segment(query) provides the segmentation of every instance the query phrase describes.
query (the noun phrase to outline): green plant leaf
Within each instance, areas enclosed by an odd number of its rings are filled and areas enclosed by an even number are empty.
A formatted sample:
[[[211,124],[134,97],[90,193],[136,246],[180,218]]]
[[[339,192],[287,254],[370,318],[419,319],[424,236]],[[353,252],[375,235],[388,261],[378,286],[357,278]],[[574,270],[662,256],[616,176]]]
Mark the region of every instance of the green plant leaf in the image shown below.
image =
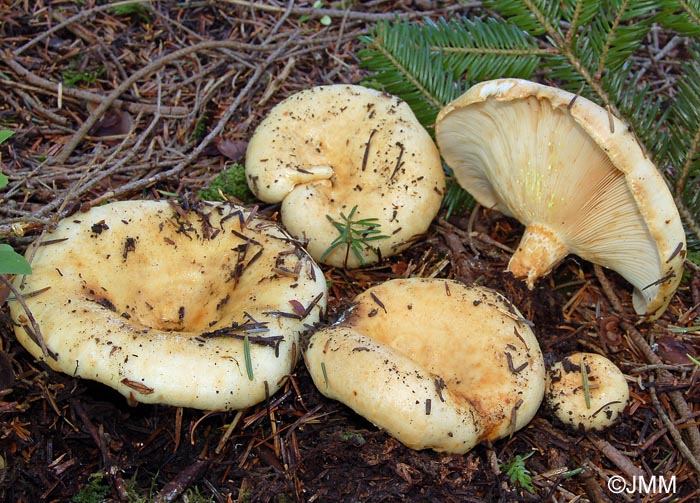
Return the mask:
[[[521,487],[534,495],[534,490],[530,473],[525,465],[525,461],[531,457],[536,451],[533,451],[523,456],[517,455],[509,462],[500,465],[501,469],[505,470],[512,483]]]
[[[25,257],[18,253],[8,244],[0,243],[0,274],[31,274],[31,268]]]
[[[11,137],[14,133],[14,131],[8,130],[0,130],[0,144],[2,143]]]

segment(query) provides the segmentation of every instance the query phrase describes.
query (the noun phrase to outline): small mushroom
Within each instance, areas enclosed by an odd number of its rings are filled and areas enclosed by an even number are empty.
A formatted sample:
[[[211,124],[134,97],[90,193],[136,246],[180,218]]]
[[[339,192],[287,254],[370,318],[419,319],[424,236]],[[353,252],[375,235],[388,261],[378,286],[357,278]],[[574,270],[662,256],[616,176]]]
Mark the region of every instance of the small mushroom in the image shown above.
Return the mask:
[[[308,241],[308,251],[318,261],[341,267],[357,267],[400,252],[426,231],[439,209],[444,191],[444,175],[438,151],[430,136],[420,124],[407,104],[396,97],[367,88],[353,85],[330,85],[316,87],[294,94],[275,106],[257,128],[248,145],[246,156],[246,174],[251,191],[262,201],[273,203],[282,202],[281,212],[283,224],[294,237]],[[337,242],[340,232],[331,220],[344,224],[342,217],[351,215],[354,222],[370,219],[375,236],[386,236],[372,241],[361,239],[368,226],[357,226],[357,256],[344,240]]]
[[[545,398],[546,405],[561,422],[577,429],[590,430],[601,430],[613,424],[625,407],[629,397],[629,389],[624,376],[618,367],[605,357],[591,353],[575,353],[552,365],[547,374]]]
[[[281,386],[294,367],[299,355],[299,336],[307,325],[317,322],[326,304],[325,276],[309,256],[273,222],[258,217],[242,207],[223,205],[202,205],[189,211],[164,201],[122,201],[98,207],[60,221],[56,229],[35,242],[31,276],[17,277],[14,282],[39,326],[48,353],[44,355],[23,307],[14,299],[9,304],[17,338],[30,353],[56,370],[109,385],[134,402],[159,403],[204,409],[242,409],[265,399]]]
[[[516,218],[526,226],[522,239],[507,268],[532,288],[536,279],[547,274],[569,253],[616,271],[634,285],[633,304],[637,313],[651,320],[661,316],[680,282],[686,248],[685,235],[677,208],[662,176],[646,154],[631,130],[606,110],[584,98],[555,88],[517,79],[500,79],[477,84],[441,111],[436,121],[436,138],[443,158],[452,169],[458,182],[484,206]]]
[[[342,402],[411,448],[465,453],[480,441],[502,438],[525,426],[536,413],[544,393],[545,367],[538,343],[529,325],[511,303],[494,291],[481,287],[469,287],[452,280],[411,278],[391,280],[368,289],[356,297],[352,309],[340,324],[316,330],[305,353],[305,361],[316,386],[326,396]]]

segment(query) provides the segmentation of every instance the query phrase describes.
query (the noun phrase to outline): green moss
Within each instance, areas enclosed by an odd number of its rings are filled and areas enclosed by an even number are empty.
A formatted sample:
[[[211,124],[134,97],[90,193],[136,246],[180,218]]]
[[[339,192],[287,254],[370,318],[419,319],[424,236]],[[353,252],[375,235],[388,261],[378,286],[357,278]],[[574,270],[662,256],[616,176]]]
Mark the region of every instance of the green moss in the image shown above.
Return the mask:
[[[246,204],[251,204],[257,200],[250,190],[245,177],[244,166],[238,163],[234,163],[231,167],[227,168],[211,181],[209,188],[199,191],[198,195],[202,199],[210,201],[223,201],[221,193],[226,196],[232,196]]]
[[[103,472],[97,472],[90,475],[88,482],[71,498],[71,503],[101,503],[107,498],[110,492],[110,488]]]

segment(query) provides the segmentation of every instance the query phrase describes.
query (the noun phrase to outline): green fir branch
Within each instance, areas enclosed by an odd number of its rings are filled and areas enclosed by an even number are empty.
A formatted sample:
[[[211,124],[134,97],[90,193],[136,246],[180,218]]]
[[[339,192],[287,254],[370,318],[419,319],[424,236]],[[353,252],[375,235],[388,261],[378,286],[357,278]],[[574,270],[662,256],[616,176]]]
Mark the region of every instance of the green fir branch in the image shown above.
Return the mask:
[[[432,125],[439,110],[445,103],[458,96],[463,90],[457,83],[451,72],[445,70],[441,60],[432,57],[429,45],[423,35],[415,36],[416,31],[422,31],[422,27],[405,22],[395,24],[379,23],[371,35],[364,37],[366,48],[358,53],[365,67],[374,73],[372,80],[364,83],[370,87],[376,87],[398,96],[407,102],[420,122]]]
[[[658,17],[658,21],[666,27],[681,34],[696,37],[700,36],[700,1],[696,0],[661,0],[659,2],[661,11]]]
[[[360,53],[361,63],[372,72],[371,85],[401,97],[413,108],[422,124],[431,131],[438,111],[476,82],[494,78],[513,77],[544,81],[590,99],[607,108],[628,126],[667,179],[686,224],[690,248],[700,249],[700,62],[700,0],[489,0],[485,0],[478,17],[433,21],[382,23],[365,39],[366,49]],[[669,50],[677,46],[683,58],[676,76],[671,74],[663,85],[645,78],[655,61],[650,58],[651,31],[654,26],[666,29]],[[451,212],[460,209],[468,198],[451,185],[443,205]]]

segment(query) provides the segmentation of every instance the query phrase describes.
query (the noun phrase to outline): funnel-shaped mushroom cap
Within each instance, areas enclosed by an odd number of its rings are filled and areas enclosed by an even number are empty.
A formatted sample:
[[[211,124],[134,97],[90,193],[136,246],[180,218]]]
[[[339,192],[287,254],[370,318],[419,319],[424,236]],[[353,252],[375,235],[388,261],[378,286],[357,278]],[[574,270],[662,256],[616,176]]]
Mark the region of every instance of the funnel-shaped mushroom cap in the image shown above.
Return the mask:
[[[44,355],[23,307],[16,299],[9,302],[18,341],[34,356],[45,361],[52,369],[106,384],[133,401],[209,409],[242,409],[256,404],[278,390],[297,362],[301,333],[318,321],[326,306],[326,286],[323,273],[311,259],[275,222],[258,217],[252,211],[233,205],[204,205],[188,210],[166,201],[120,201],[91,209],[60,221],[55,229],[36,243],[31,275],[14,279],[40,329],[49,355]]]
[[[604,109],[584,98],[558,89],[518,79],[501,79],[477,84],[441,111],[436,121],[436,138],[443,158],[454,171],[457,181],[484,206],[516,218],[526,226],[525,234],[509,265],[509,269],[516,277],[525,278],[530,287],[569,253],[616,271],[635,286],[633,301],[636,312],[653,320],[663,313],[680,281],[686,246],[684,232],[677,208],[663,178],[628,128]]]
[[[291,96],[276,106],[257,128],[248,145],[246,156],[246,174],[250,188],[261,200],[273,203],[282,202],[281,213],[283,225],[294,236],[308,241],[307,251],[317,260],[334,266],[357,267],[400,252],[426,231],[439,209],[444,191],[444,176],[440,156],[431,137],[418,121],[408,105],[396,97],[365,87],[349,85],[331,85],[311,88]],[[367,241],[352,251],[343,243],[327,252],[340,233],[329,217],[342,224],[342,215],[351,216],[354,222],[372,220],[371,228],[384,238]],[[369,227],[360,225],[351,230],[363,234]]]
[[[352,311],[342,323],[318,330],[312,337],[305,355],[307,366],[316,385],[323,394],[343,402],[411,448],[465,453],[481,440],[497,440],[527,425],[538,409],[544,394],[545,371],[543,358],[535,335],[517,310],[497,292],[481,287],[468,287],[450,280],[410,278],[392,280],[373,287],[357,296]]]

